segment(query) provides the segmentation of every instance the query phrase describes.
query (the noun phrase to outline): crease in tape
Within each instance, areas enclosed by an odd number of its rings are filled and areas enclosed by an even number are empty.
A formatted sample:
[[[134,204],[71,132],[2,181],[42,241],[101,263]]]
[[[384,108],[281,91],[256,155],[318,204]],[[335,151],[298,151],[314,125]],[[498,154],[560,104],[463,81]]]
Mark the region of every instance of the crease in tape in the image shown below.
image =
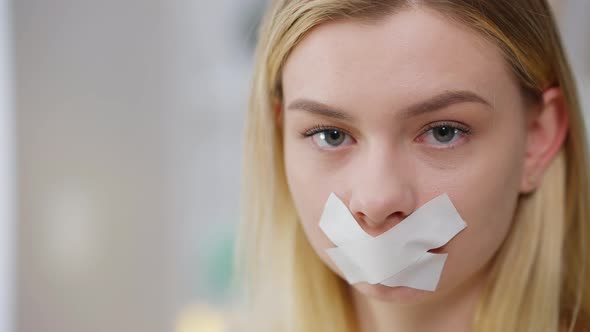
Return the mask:
[[[325,205],[319,225],[322,230],[336,247],[327,249],[327,253],[331,259],[342,272],[350,284],[365,282],[372,284],[381,284],[392,287],[402,286],[431,291],[435,290],[448,254],[435,254],[427,251],[443,246],[467,226],[445,193],[426,203],[392,228],[376,237],[372,237],[363,230],[345,205],[335,194],[331,193]]]

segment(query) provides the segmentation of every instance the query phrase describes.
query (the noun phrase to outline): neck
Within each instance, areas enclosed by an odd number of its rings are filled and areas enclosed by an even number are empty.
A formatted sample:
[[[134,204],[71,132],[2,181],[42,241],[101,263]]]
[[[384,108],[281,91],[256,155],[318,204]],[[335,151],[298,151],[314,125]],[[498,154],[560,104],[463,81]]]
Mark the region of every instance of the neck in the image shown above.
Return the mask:
[[[468,282],[463,283],[461,287],[448,292],[437,294],[433,299],[423,303],[415,304],[403,304],[387,302],[366,296],[353,288],[352,295],[357,318],[361,332],[418,332],[441,331],[468,332],[472,331],[472,323],[485,283],[484,270],[479,275],[475,276]]]

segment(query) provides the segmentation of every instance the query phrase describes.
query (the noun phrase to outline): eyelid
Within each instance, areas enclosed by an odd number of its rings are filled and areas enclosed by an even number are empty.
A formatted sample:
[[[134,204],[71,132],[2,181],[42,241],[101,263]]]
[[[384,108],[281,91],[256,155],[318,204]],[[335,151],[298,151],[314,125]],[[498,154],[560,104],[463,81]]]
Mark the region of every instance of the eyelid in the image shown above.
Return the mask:
[[[471,134],[472,129],[468,126],[460,122],[445,120],[430,123],[421,129],[419,134],[416,139],[422,136],[431,130],[442,126],[446,126],[458,129],[465,135]],[[329,125],[319,124],[311,127],[300,133],[302,137],[307,138],[322,132],[330,130],[336,130],[340,131],[355,141],[357,141],[352,134],[347,130],[335,125]]]
[[[470,127],[462,123],[454,121],[450,121],[445,121],[433,122],[427,125],[422,129],[420,134],[415,138],[415,141],[421,144],[425,144],[434,149],[440,150],[444,150],[453,149],[463,144],[468,140],[472,133]],[[431,136],[430,132],[439,127],[449,127],[459,131],[457,140],[453,142],[438,143],[434,143],[430,144],[426,142],[427,138]]]
[[[439,121],[430,123],[425,126],[420,132],[418,136],[419,137],[431,130],[435,128],[446,126],[455,128],[460,130],[465,134],[470,134],[472,129],[468,126],[460,122],[443,120],[444,121]]]
[[[340,131],[349,136],[353,139],[353,137],[348,131],[337,126],[329,125],[316,125],[302,132],[301,135],[304,137],[310,137],[318,133],[320,133],[329,130],[336,130]]]

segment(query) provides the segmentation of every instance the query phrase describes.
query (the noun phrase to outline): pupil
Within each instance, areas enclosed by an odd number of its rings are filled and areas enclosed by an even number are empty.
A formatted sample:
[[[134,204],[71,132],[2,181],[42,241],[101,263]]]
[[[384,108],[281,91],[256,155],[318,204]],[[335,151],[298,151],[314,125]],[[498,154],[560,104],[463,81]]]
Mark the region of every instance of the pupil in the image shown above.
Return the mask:
[[[340,133],[337,131],[333,131],[331,132],[330,133],[330,137],[332,140],[336,140],[337,141],[340,137]]]

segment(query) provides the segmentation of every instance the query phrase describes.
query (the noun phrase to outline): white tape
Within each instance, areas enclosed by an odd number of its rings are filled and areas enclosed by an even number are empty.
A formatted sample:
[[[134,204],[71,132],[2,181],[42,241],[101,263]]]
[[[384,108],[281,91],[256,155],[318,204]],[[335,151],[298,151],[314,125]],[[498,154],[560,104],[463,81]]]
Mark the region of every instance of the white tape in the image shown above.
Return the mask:
[[[337,247],[327,249],[327,254],[342,272],[349,283],[366,282],[370,284],[381,284],[392,287],[403,286],[432,291],[436,288],[448,254],[431,254],[428,250],[441,247],[467,226],[461,218],[447,195],[443,194],[429,201],[391,229],[376,237],[372,237],[361,228],[346,206],[335,194],[331,193],[324,208],[319,225],[322,230]]]

